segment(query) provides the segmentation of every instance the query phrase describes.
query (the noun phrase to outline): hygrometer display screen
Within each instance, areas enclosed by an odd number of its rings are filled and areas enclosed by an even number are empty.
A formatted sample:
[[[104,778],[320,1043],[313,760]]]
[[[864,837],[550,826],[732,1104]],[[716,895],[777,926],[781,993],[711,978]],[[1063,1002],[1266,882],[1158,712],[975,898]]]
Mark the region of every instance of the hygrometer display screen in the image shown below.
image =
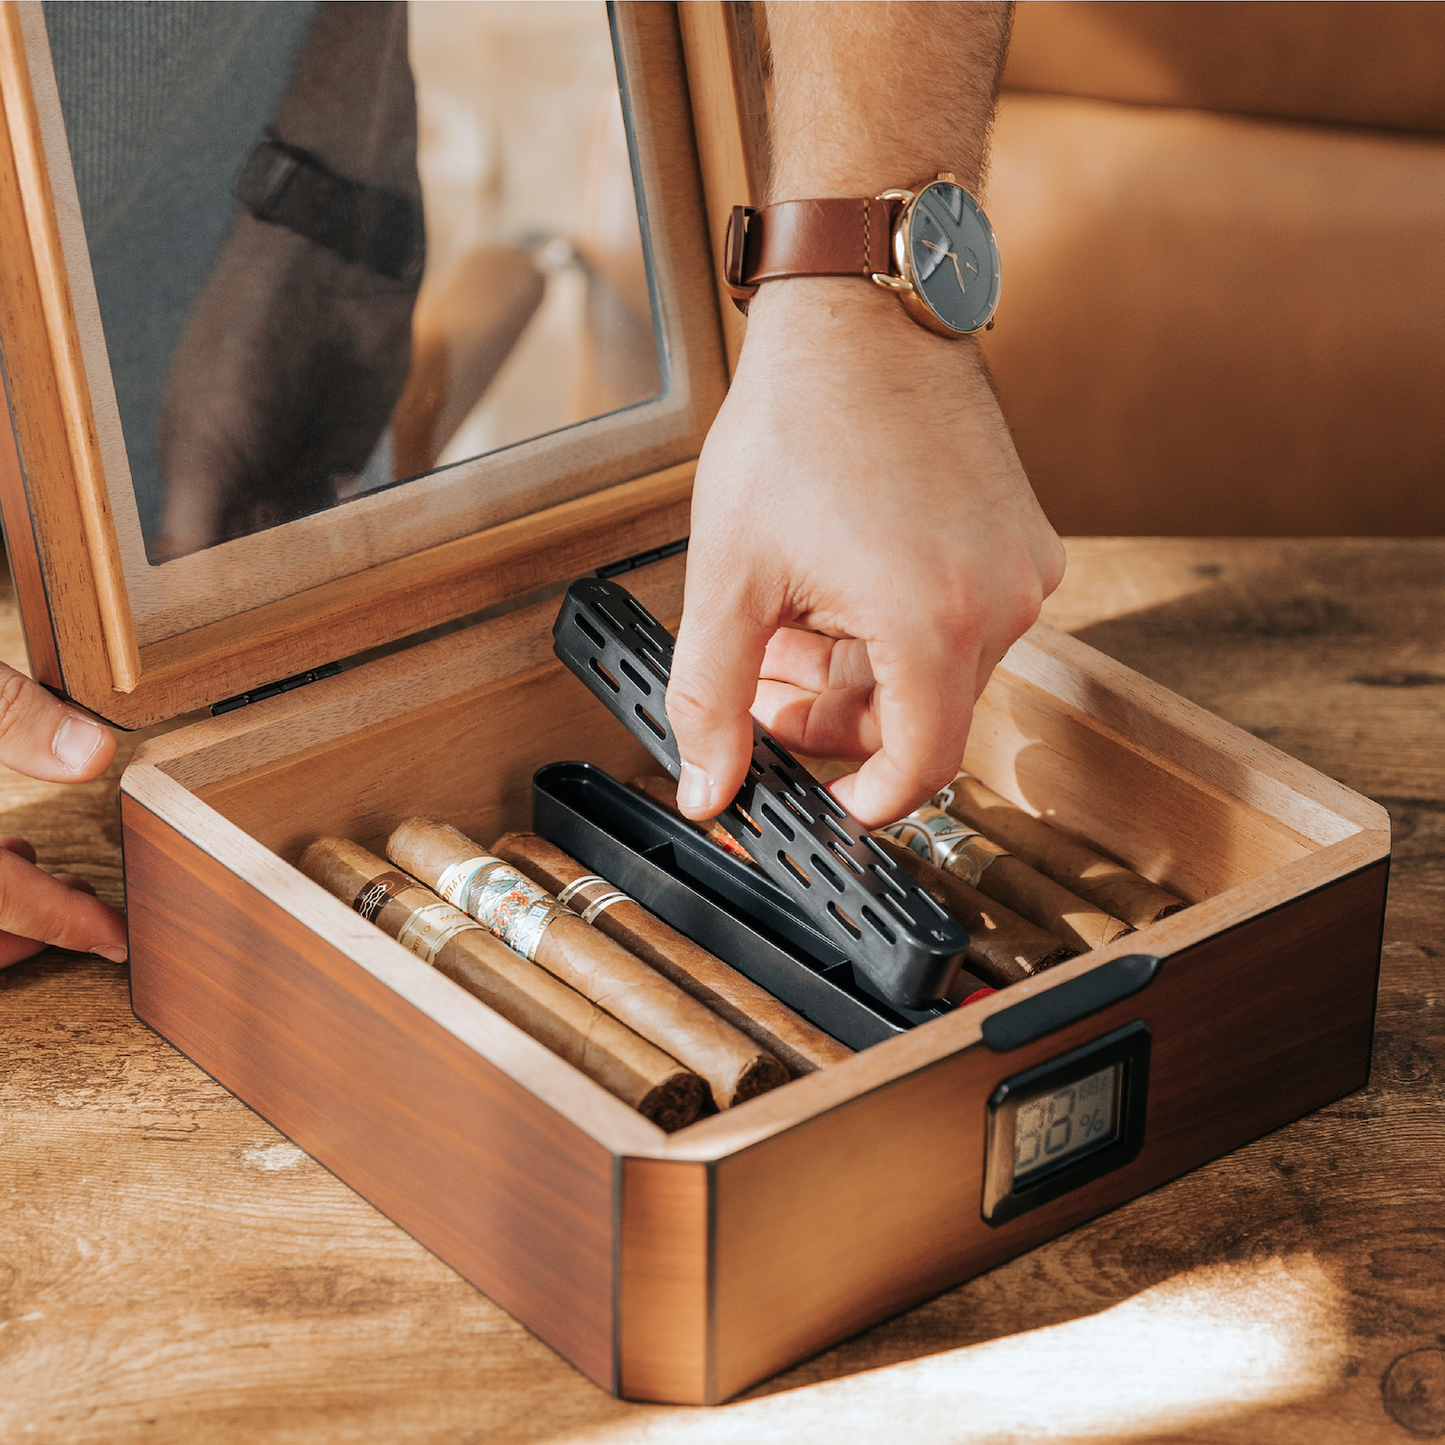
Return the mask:
[[[1141,1020],[1000,1081],[987,1102],[986,1152],[982,1215],[990,1224],[998,1224],[1049,1202],[1133,1161],[1144,1144],[1151,1033]]]
[[[1014,1126],[1014,1187],[1023,1187],[1043,1171],[1059,1166],[1087,1151],[1110,1144],[1117,1138],[1122,1064],[1115,1063],[1076,1082],[1023,1104],[1016,1114]]]

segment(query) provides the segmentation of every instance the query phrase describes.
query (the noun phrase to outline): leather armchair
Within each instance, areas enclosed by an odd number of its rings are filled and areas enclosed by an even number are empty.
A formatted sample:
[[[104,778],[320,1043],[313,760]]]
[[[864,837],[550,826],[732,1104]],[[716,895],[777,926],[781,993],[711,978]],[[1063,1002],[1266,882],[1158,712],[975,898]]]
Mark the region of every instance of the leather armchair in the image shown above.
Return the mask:
[[[1107,4],[1025,0],[1018,9],[995,133],[988,206],[1005,260],[998,325],[985,344],[1022,457],[1049,517],[1064,534],[1432,534],[1445,531],[1445,6],[1402,4]]]

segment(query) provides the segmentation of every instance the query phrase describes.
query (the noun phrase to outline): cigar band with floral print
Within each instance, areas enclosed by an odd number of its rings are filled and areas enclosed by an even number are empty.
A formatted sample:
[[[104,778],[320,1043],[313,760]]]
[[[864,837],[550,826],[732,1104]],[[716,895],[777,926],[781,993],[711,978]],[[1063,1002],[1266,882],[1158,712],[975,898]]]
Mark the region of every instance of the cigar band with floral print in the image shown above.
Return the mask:
[[[545,931],[567,909],[514,868],[493,856],[481,855],[450,865],[438,878],[436,891],[460,908],[522,956],[533,962]]]

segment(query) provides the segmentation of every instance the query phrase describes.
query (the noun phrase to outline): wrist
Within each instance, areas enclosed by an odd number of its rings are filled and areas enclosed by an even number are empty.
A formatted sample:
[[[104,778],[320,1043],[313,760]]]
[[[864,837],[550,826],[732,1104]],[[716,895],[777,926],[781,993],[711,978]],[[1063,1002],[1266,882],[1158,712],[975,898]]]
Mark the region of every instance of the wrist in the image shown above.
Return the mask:
[[[879,384],[891,385],[920,373],[956,376],[982,372],[974,338],[948,339],[928,331],[913,322],[892,293],[869,281],[851,277],[798,277],[763,284],[750,304],[743,349],[743,361],[797,364],[814,371],[820,364],[838,373],[862,372]]]

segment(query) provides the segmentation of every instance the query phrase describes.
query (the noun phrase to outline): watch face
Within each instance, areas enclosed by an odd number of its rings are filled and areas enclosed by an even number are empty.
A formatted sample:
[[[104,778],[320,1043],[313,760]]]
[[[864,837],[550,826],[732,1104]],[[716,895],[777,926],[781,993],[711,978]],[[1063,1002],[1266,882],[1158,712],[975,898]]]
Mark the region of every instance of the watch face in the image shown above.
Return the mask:
[[[997,303],[1000,284],[998,250],[988,221],[970,195],[960,185],[937,180],[923,189],[911,205],[906,245],[915,289],[930,311],[951,330],[962,333],[979,330],[990,320]]]

